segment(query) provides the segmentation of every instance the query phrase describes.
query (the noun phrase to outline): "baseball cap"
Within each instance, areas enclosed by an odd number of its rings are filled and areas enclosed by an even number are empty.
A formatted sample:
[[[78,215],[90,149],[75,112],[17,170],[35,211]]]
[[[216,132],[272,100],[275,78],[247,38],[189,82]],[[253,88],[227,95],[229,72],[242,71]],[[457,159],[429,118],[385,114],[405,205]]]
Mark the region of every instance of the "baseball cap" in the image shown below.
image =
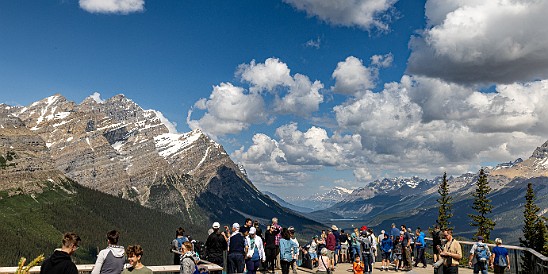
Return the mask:
[[[220,224],[218,222],[214,222],[212,226],[212,228],[220,228]]]
[[[241,226],[237,223],[234,223],[232,226],[232,228],[239,229],[240,227]]]
[[[482,241],[485,239],[481,236],[478,236],[477,239]]]
[[[249,234],[255,234],[256,232],[256,228],[255,227],[251,227],[249,230]]]

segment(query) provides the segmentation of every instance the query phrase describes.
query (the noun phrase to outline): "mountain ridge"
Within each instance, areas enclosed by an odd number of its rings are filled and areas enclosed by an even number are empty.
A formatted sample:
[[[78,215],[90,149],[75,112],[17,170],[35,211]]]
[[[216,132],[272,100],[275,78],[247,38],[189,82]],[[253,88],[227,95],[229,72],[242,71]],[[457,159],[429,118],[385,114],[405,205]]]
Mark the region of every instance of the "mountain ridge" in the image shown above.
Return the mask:
[[[145,110],[124,95],[116,95],[106,100],[97,100],[98,96],[90,96],[79,104],[69,101],[59,93],[23,107],[14,107],[3,105],[0,120],[0,135],[8,133],[9,123],[18,123],[15,132],[24,132],[36,140],[47,155],[40,162],[50,164],[48,171],[73,180],[84,186],[171,214],[181,214],[186,222],[207,227],[214,221],[231,222],[252,216],[265,221],[277,216],[281,223],[300,220],[296,227],[319,228],[321,224],[307,219],[298,213],[286,209],[258,191],[239,166],[232,161],[222,146],[199,130],[183,133],[174,132],[174,127],[159,111]],[[4,156],[10,146],[6,144],[1,148]],[[24,143],[19,150],[24,151],[30,148]],[[14,176],[14,173],[5,172],[5,176]]]

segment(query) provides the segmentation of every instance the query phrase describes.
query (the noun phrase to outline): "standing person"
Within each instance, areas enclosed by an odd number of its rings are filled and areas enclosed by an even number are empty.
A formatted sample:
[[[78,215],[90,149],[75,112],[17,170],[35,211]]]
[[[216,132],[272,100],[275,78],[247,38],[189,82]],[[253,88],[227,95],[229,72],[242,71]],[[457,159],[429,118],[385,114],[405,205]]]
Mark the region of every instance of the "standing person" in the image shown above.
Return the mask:
[[[176,231],[176,236],[174,240],[172,240],[171,245],[171,251],[174,255],[174,265],[180,265],[180,261],[182,245],[184,242],[188,241],[188,238],[184,236],[185,230],[181,227],[179,227]]]
[[[118,244],[120,233],[116,230],[112,230],[107,233],[107,247],[99,252],[96,262],[90,274],[120,274],[124,268],[125,258],[125,251],[123,246],[116,245]]]
[[[78,274],[78,270],[75,264],[72,262],[71,257],[76,251],[79,247],[81,239],[78,235],[72,232],[68,232],[63,235],[62,244],[62,248],[56,249],[52,255],[42,263],[40,270],[40,274]]]
[[[244,224],[245,225],[240,228],[240,232],[244,237],[248,235],[249,230],[252,226],[252,219],[248,218],[247,217]]]
[[[443,236],[447,241],[440,252],[440,256],[445,259],[443,264],[442,273],[447,274],[454,274],[458,273],[458,268],[459,262],[462,258],[462,252],[460,244],[457,240],[453,238],[452,233],[453,233],[452,229],[446,228],[443,232]]]
[[[402,243],[403,235],[402,235],[398,237],[394,237],[393,248],[392,252],[393,256],[393,261],[395,266],[395,270],[397,271],[401,269],[402,257],[403,248]],[[404,232],[400,232],[401,235]]]
[[[152,270],[142,264],[141,259],[142,259],[143,251],[142,247],[139,245],[129,245],[126,249],[126,253],[130,266],[122,271],[122,274],[152,274],[153,272]]]
[[[374,233],[374,231],[372,228],[368,228],[367,230],[367,234],[369,239],[371,243],[372,257],[372,264],[374,264],[376,260],[377,256],[377,247],[378,241],[377,243],[377,238]]]
[[[411,247],[411,243],[412,239],[410,234],[407,229],[405,225],[401,225],[401,231],[404,232],[403,235],[403,239],[402,243],[403,251],[402,255],[403,255],[404,266],[404,270],[408,271],[412,269]]]
[[[432,237],[433,241],[432,245],[433,247],[433,256],[434,262],[437,262],[440,258],[439,254],[440,250],[438,247],[441,247],[442,243],[442,237],[441,237],[443,233],[440,229],[439,225],[437,224],[436,224],[432,233]]]
[[[298,259],[299,253],[298,251],[300,246],[295,236],[295,231],[293,226],[290,226],[288,229],[290,236],[291,241],[293,241],[297,247],[297,252],[294,252],[293,255],[293,259],[291,262],[291,267],[293,271],[293,274],[296,274],[297,272],[296,267],[297,269],[296,262]]]
[[[329,257],[327,255],[329,251],[328,252],[327,248],[322,248],[320,252],[320,255],[318,261],[318,268],[316,273],[319,274],[327,274],[329,269],[329,265],[331,264]]]
[[[275,239],[276,237],[279,233],[274,226],[268,226],[265,235],[265,241],[266,269],[271,271],[274,272],[275,268],[275,262],[277,254],[277,247],[275,243]]]
[[[387,272],[389,268],[390,256],[393,247],[393,243],[392,241],[388,236],[387,234],[380,234],[384,236],[383,237],[382,241],[380,243],[381,256],[382,260],[381,265],[381,271],[386,270]]]
[[[245,240],[244,236],[238,231],[240,227],[238,223],[234,223],[232,226],[232,233],[229,239],[228,246],[228,273],[243,273],[244,269]]]
[[[426,243],[424,238],[425,236],[424,232],[422,232],[420,228],[417,228],[415,232],[416,236],[415,246],[416,252],[417,254],[415,258],[415,262],[414,266],[417,267],[419,262],[423,263],[423,268],[426,268],[427,263],[426,265],[425,251]]]
[[[218,222],[214,222],[212,226],[213,231],[208,237],[206,241],[205,246],[207,256],[207,260],[224,268],[223,252],[227,251],[228,245],[225,237],[224,232],[220,232],[220,225]],[[211,274],[220,274],[221,271],[211,271]]]
[[[477,237],[478,242],[473,245],[470,251],[469,260],[469,266],[474,268],[474,274],[482,273],[483,274],[488,274],[488,265],[489,259],[491,254],[487,245],[487,244],[483,243],[484,238],[481,236]]]
[[[398,228],[396,228],[396,224],[394,223],[392,223],[391,226],[390,235],[389,233],[390,238],[394,244],[396,242],[396,238],[399,237],[400,237],[400,232]],[[396,254],[392,253],[392,261],[396,260],[394,258],[394,255]]]
[[[360,244],[358,240],[359,236],[358,228],[356,227],[351,235],[351,252],[352,256],[351,260],[353,261],[357,255],[361,257],[360,246]]]
[[[308,252],[310,255],[310,257],[312,262],[312,266],[313,268],[316,264],[316,263],[318,260],[317,248],[318,246],[317,242],[318,236],[313,236],[313,237],[309,247]]]
[[[361,261],[359,256],[358,255],[355,259],[355,261],[353,263],[353,273],[356,274],[364,274],[364,263],[362,262]]]
[[[361,244],[361,246],[362,256],[365,268],[364,271],[365,274],[369,274],[372,272],[373,256],[372,244],[370,235],[368,235],[368,231],[362,231],[359,240]]]
[[[187,242],[183,243],[182,250],[183,255],[181,257],[181,263],[180,274],[192,274],[194,273],[196,268],[196,264],[199,260],[196,256],[195,252],[193,251],[193,247],[192,243],[187,241]]]
[[[334,265],[336,266],[337,264],[340,260],[340,258],[339,258],[341,246],[340,241],[340,234],[337,226],[336,225],[332,225],[332,228],[331,226],[336,242],[336,244],[334,252]]]
[[[490,258],[490,266],[494,269],[494,273],[497,274],[503,274],[505,270],[506,269],[510,270],[510,261],[507,249],[501,246],[502,245],[502,241],[499,237],[495,239],[496,246],[493,248],[491,257]]]
[[[398,228],[396,228],[396,224],[394,223],[391,224],[390,237],[392,241],[395,241],[395,238],[400,236],[400,232]]]
[[[328,256],[331,261],[330,269],[334,269],[334,257],[336,245],[336,240],[335,235],[334,235],[332,230],[328,230],[328,232],[326,242],[326,247],[328,250]]]
[[[340,258],[343,263],[345,263],[349,262],[348,258],[347,257],[349,246],[348,237],[347,232],[346,234],[344,230],[341,230],[341,233],[339,237],[340,247],[341,245],[340,254]]]
[[[246,256],[245,262],[247,269],[247,273],[254,274],[256,273],[260,265],[261,261],[265,262],[265,255],[263,243],[261,238],[256,235],[256,227],[251,227],[246,238],[246,245],[248,249]]]
[[[256,230],[256,236],[260,237],[263,241],[264,243],[264,237],[262,229],[260,228],[260,224],[258,220],[255,220],[253,224],[253,228],[254,226]]]
[[[279,244],[280,252],[280,261],[282,272],[282,274],[289,274],[289,269],[293,260],[293,254],[297,253],[298,251],[298,247],[291,239],[291,238],[290,234],[288,230],[284,228],[282,232],[282,238],[280,241],[280,246]]]
[[[281,238],[282,238],[282,228],[278,223],[278,218],[274,217],[273,219],[272,217],[272,222],[271,226],[274,226],[276,232],[277,230],[278,232],[279,233],[275,235],[276,255],[276,261],[275,259],[276,268],[280,268],[280,246],[279,246]]]

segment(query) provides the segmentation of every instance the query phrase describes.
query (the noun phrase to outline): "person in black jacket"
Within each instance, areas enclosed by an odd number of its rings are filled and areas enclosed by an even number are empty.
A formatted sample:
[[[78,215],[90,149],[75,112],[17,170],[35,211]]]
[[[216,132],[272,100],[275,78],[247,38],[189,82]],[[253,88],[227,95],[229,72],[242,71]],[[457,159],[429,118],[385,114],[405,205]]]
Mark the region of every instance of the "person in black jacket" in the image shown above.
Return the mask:
[[[69,232],[64,234],[62,242],[62,247],[55,250],[53,254],[47,259],[43,263],[41,267],[40,274],[79,274],[76,266],[72,261],[70,256],[75,253],[79,246],[81,240],[79,236],[73,232]]]
[[[208,237],[206,241],[205,246],[207,256],[207,260],[212,263],[219,265],[219,266],[224,267],[223,258],[223,252],[227,251],[227,247],[228,245],[225,236],[224,232],[219,232],[220,225],[217,221],[212,224],[213,231]],[[210,274],[216,274],[221,273],[221,271],[211,271]]]

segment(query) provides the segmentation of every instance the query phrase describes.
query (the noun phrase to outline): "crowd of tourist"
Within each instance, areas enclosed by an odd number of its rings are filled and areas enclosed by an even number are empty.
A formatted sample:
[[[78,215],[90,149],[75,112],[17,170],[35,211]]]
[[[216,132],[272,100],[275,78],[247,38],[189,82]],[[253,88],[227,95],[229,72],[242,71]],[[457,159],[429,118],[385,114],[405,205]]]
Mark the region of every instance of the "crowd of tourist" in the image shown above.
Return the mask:
[[[245,273],[254,274],[258,271],[273,272],[277,269],[281,269],[282,274],[297,273],[297,263],[302,267],[312,269],[316,268],[318,274],[331,274],[340,263],[351,263],[354,274],[371,274],[376,261],[382,262],[379,271],[408,271],[415,267],[427,267],[425,255],[426,244],[424,232],[419,228],[413,230],[403,225],[397,227],[393,223],[388,231],[382,230],[376,236],[373,229],[365,226],[354,228],[350,231],[341,230],[335,225],[315,236],[309,241],[301,246],[296,238],[295,227],[280,227],[277,218],[272,218],[272,222],[266,226],[264,233],[258,221],[247,219],[241,227],[238,222],[222,228],[218,222],[214,222],[208,232],[209,236],[202,247],[185,235],[183,227],[176,230],[176,237],[171,244],[174,265],[180,265],[180,274],[197,274],[201,272],[197,266],[202,259],[222,267],[229,273]],[[119,233],[115,230],[107,232],[106,239],[107,247],[99,252],[91,274],[152,274],[151,270],[142,264],[143,248],[139,245],[131,245],[126,248],[118,245]],[[464,257],[459,241],[453,238],[451,229],[440,229],[437,225],[432,232],[432,248],[434,273],[452,274],[458,272],[459,261]],[[490,266],[497,273],[501,273],[510,268],[508,252],[502,245],[502,239],[496,238],[496,246],[491,251],[483,241],[483,237],[477,236],[478,242],[473,245],[469,255],[469,266],[474,268],[474,273],[487,274],[487,270]],[[80,237],[74,233],[66,233],[63,238],[61,248],[56,250],[41,266],[41,274],[78,274],[77,269],[70,257],[79,247]],[[222,271],[211,271],[212,274],[220,274]]]

